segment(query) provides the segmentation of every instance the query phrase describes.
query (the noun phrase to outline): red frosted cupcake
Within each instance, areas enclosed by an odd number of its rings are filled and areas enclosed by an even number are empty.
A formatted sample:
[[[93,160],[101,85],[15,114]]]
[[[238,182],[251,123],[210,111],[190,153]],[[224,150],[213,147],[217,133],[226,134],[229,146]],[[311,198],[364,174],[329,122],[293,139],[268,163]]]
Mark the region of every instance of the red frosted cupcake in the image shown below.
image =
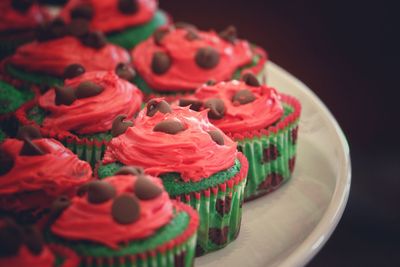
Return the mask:
[[[54,138],[60,141],[75,153],[82,159],[87,161],[93,165],[100,159],[108,142],[119,130],[127,122],[123,122],[124,118],[131,119],[140,109],[143,97],[141,91],[129,82],[121,78],[113,71],[94,71],[85,73],[80,76],[65,81],[64,87],[58,87],[52,88],[44,94],[40,96],[36,105],[28,107],[18,110],[16,116],[22,124],[26,124],[35,123],[41,126],[42,135]]]
[[[35,40],[35,30],[39,25],[43,23],[48,19],[48,15],[37,4],[32,1],[8,0],[2,0],[0,3],[1,16],[0,17],[0,59],[1,59],[8,55],[12,54],[17,47],[23,44]]]
[[[157,267],[166,266],[166,261],[172,266],[192,266],[195,252],[196,235],[199,219],[197,214],[191,207],[172,201],[163,188],[160,179],[144,175],[139,169],[130,167],[121,170],[112,177],[99,181],[91,182],[81,188],[79,195],[67,200],[58,201],[54,203],[54,217],[46,232],[47,242],[72,249],[79,256],[81,266],[131,266],[136,263],[141,266],[152,266]]]
[[[0,266],[24,267],[28,266],[35,267],[79,267],[79,260],[73,251],[63,247],[57,246],[50,247],[45,245],[41,234],[35,227],[29,226],[21,226],[17,224],[10,218],[0,218]]]
[[[129,49],[133,47],[140,42],[148,38],[158,27],[167,23],[168,21],[166,14],[158,9],[158,1],[154,0],[130,0],[126,1],[116,0],[104,0],[100,1],[90,0],[71,0],[61,12],[61,16],[68,21],[72,18],[82,18],[89,21],[91,30],[99,30],[107,34],[109,41]]]
[[[76,19],[67,24],[60,19],[56,19],[51,23],[42,27],[38,34],[38,41],[33,42],[19,47],[15,54],[5,61],[4,71],[8,79],[23,81],[37,85],[62,85],[64,78],[70,79],[86,71],[114,70],[121,63],[130,63],[130,55],[121,47],[108,43],[102,33],[89,31],[88,21],[80,19]]]
[[[28,126],[20,129],[18,136],[19,139],[6,139],[0,146],[0,209],[1,213],[11,214],[17,217],[21,221],[26,222],[33,221],[39,218],[47,212],[52,201],[62,194],[71,195],[75,193],[76,188],[88,181],[92,178],[92,171],[89,164],[78,159],[78,157],[56,140],[41,138],[39,131],[35,127]]]
[[[235,80],[213,84],[205,84],[197,89],[194,95],[189,98],[184,98],[179,101],[180,106],[188,106],[196,110],[203,110],[208,109],[208,117],[212,123],[228,135],[238,142],[238,149],[243,152],[249,162],[249,170],[245,192],[245,199],[249,200],[266,194],[276,189],[290,178],[295,162],[297,133],[300,113],[300,104],[295,98],[278,93],[275,89],[264,85],[260,85],[255,76],[246,73],[242,81]]]
[[[264,66],[267,59],[266,53],[261,49],[251,45],[248,41],[236,38],[236,30],[232,27],[218,34],[213,31],[206,32],[197,30],[194,26],[180,23],[173,27],[158,29],[153,36],[137,46],[132,52],[133,64],[139,75],[135,78],[139,88],[148,94],[155,93],[183,93],[192,92],[202,84],[210,80],[220,81],[229,80],[233,78],[240,77],[241,72],[251,72],[257,75],[262,79]]]

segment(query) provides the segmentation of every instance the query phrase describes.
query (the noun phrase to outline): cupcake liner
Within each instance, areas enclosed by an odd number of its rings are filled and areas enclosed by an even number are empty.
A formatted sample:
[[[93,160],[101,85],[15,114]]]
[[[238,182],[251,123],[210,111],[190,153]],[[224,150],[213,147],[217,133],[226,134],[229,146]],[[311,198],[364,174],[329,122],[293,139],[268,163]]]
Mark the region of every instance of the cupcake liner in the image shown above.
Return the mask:
[[[242,205],[244,197],[244,191],[248,166],[247,160],[242,153],[238,153],[238,158],[241,164],[241,169],[235,176],[227,181],[222,183],[215,187],[200,191],[176,196],[175,199],[191,206],[199,212],[200,218],[200,225],[198,231],[198,237],[196,249],[196,256],[200,256],[212,251],[217,250],[224,247],[234,240],[238,236],[240,229],[242,213]]]
[[[80,266],[91,267],[107,266],[142,267],[173,267],[177,266],[188,267],[192,267],[195,254],[195,248],[197,235],[198,217],[195,211],[191,208],[181,203],[174,201],[174,206],[178,212],[183,212],[187,213],[190,219],[186,229],[178,236],[171,240],[169,240],[154,248],[150,248],[143,252],[130,255],[118,255],[117,250],[115,255],[93,256],[81,255],[77,253],[80,260]],[[60,247],[64,245],[61,245],[57,243]],[[51,244],[55,244],[52,241]]]
[[[35,122],[29,119],[27,114],[30,110],[36,106],[36,102],[34,101],[28,103],[19,109],[15,112],[16,117],[20,124],[25,125],[34,125],[38,126],[40,130],[43,137],[49,138],[53,138],[61,142],[64,146],[68,148],[82,160],[87,161],[93,168],[99,160],[100,161],[106,149],[109,140],[103,139],[91,138],[93,139],[85,138],[81,138],[67,131],[57,131],[49,129],[44,128],[39,125]]]
[[[153,34],[154,31],[159,27],[168,23],[169,21],[168,15],[164,12],[159,10],[155,14],[153,18],[148,22],[144,24],[133,27],[131,27],[121,31],[109,34],[107,36],[107,40],[126,49],[131,49],[139,43],[143,41]]]
[[[245,202],[251,200],[272,192],[289,180],[294,169],[296,156],[297,137],[298,125],[301,109],[300,103],[293,97],[281,94],[281,99],[286,113],[283,119],[275,125],[262,130],[245,132],[240,134],[227,134],[238,142],[238,149],[243,152],[249,162],[249,168],[246,187],[244,193]]]

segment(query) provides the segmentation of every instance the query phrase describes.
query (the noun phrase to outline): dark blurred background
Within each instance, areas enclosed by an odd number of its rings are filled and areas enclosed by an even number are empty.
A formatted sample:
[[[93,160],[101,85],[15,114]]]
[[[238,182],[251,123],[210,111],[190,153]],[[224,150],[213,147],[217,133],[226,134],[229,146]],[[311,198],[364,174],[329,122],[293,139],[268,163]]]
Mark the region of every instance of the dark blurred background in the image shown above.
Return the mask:
[[[400,70],[398,52],[400,46],[394,42],[400,34],[399,11],[388,1],[271,1],[201,0],[197,1],[177,0],[172,1],[160,0],[160,6],[171,13],[177,21],[186,21],[195,24],[201,29],[213,29],[221,30],[231,24],[236,26],[240,36],[264,47],[269,53],[271,60],[283,67],[310,87],[325,103],[337,119],[349,141],[353,166],[352,185],[349,201],[341,221],[330,239],[318,255],[310,262],[308,266],[400,266],[400,259],[396,255],[400,250],[400,175],[399,138],[400,122],[398,118],[400,105],[398,94],[400,88],[398,79]]]

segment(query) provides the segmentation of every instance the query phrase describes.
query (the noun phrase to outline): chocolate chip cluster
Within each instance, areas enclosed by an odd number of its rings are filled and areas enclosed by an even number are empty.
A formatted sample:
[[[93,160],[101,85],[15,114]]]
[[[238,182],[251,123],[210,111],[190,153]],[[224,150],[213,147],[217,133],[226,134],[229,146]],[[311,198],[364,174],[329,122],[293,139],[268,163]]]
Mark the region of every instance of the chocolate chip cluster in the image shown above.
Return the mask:
[[[154,199],[158,197],[162,194],[162,189],[151,181],[144,173],[143,169],[131,166],[124,166],[114,175],[133,175],[137,177],[137,179],[134,185],[132,185],[132,189],[119,194],[117,192],[113,185],[105,181],[93,181],[82,186],[77,193],[79,197],[85,197],[90,204],[95,205],[103,204],[108,201],[112,201],[110,213],[115,222],[125,225],[133,223],[139,219],[141,207],[140,204],[140,200],[146,201]],[[60,215],[62,211],[69,207],[71,203],[67,197],[64,196],[57,199],[53,204],[51,211],[52,217],[53,219]]]

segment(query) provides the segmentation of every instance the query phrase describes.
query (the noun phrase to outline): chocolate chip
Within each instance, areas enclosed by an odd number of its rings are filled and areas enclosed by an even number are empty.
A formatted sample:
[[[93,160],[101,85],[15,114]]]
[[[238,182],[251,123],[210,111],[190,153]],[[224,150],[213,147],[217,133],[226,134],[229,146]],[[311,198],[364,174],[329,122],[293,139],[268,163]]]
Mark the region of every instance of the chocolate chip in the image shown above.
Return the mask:
[[[144,176],[139,176],[135,184],[134,191],[135,195],[141,200],[149,200],[153,199],[157,197],[162,194],[162,189],[158,186],[156,185],[149,179]]]
[[[50,217],[53,219],[57,218],[63,211],[71,205],[71,202],[68,196],[59,196],[52,204],[50,208]]]
[[[139,7],[138,6],[137,0],[118,0],[118,8],[121,13],[126,14],[133,14],[137,12]]]
[[[54,88],[55,90],[55,104],[58,105],[66,105],[68,106],[72,104],[76,99],[76,97],[74,89],[70,87],[55,86]]]
[[[171,113],[172,111],[171,107],[170,106],[165,100],[161,100],[161,101],[153,99],[154,100],[150,100],[147,104],[147,108],[146,115],[150,117],[153,117],[157,112],[158,111],[165,114],[167,113]]]
[[[140,205],[138,200],[134,195],[128,194],[122,194],[115,199],[112,204],[111,211],[112,216],[115,221],[120,224],[129,224],[134,222],[139,218],[140,214]]]
[[[195,26],[192,24],[184,22],[177,22],[175,23],[174,24],[175,28],[180,29],[192,29],[196,30],[197,29],[196,26]]]
[[[156,45],[161,45],[161,42],[164,37],[168,34],[170,30],[167,28],[158,28],[153,34],[154,41]]]
[[[212,86],[216,84],[216,81],[212,79],[208,80],[205,84],[209,86]]]
[[[232,101],[233,103],[237,102],[241,105],[247,104],[253,102],[256,98],[253,93],[249,90],[248,89],[244,89],[236,92],[234,96],[232,97]]]
[[[14,160],[12,156],[9,153],[2,149],[0,149],[0,176],[4,175],[9,172],[13,168],[14,164]]]
[[[68,31],[72,36],[81,37],[86,35],[89,31],[89,22],[85,19],[79,18],[75,18],[77,19],[73,19],[68,26]]]
[[[237,31],[235,27],[233,26],[228,26],[226,29],[219,33],[219,36],[223,39],[231,43],[235,43],[235,42],[237,39]]]
[[[25,125],[20,127],[19,128],[16,137],[17,139],[22,140],[26,139],[27,138],[32,140],[34,139],[38,139],[42,138],[39,128],[32,125]]]
[[[167,119],[155,125],[153,131],[158,132],[162,132],[173,135],[185,130],[184,125],[180,122],[175,120],[169,119]]]
[[[191,106],[189,108],[195,111],[199,111],[200,109],[203,105],[202,101],[198,100],[188,99],[180,99],[179,102],[179,106],[183,107],[187,106]]]
[[[135,176],[144,175],[144,171],[143,168],[135,166],[123,166],[114,174],[117,175],[133,175]]]
[[[11,3],[12,8],[18,11],[22,12],[26,12],[32,5],[34,1],[32,0],[12,0]]]
[[[85,45],[96,49],[99,49],[105,46],[107,43],[105,36],[100,32],[98,31],[93,31],[95,32],[90,32],[81,38],[81,42]]]
[[[113,121],[112,126],[111,133],[113,137],[116,137],[124,133],[127,129],[129,127],[133,126],[133,122],[128,120],[126,121],[123,120],[128,116],[120,114],[122,115],[118,115]]]
[[[204,69],[210,69],[215,67],[219,63],[220,57],[219,53],[214,48],[210,47],[202,47],[204,48],[199,48],[195,56],[195,61],[198,66]]]
[[[250,73],[245,73],[247,74],[244,74],[241,78],[247,85],[256,87],[260,86],[260,84],[257,78],[254,74]]]
[[[164,52],[159,51],[154,53],[152,59],[151,66],[153,73],[154,73],[158,75],[165,74],[163,73],[167,72],[171,65],[171,60],[169,56]]]
[[[222,134],[219,130],[210,130],[212,131],[208,131],[208,133],[213,141],[219,145],[224,145],[224,138]]]
[[[64,79],[71,79],[81,75],[84,73],[85,73],[85,69],[82,65],[78,64],[70,64],[64,69],[64,73],[63,75]]]
[[[19,250],[19,249],[23,242],[21,229],[13,221],[6,219],[1,219],[3,220],[0,224],[0,258],[7,257],[16,256]]]
[[[78,99],[90,97],[98,95],[102,92],[103,92],[104,88],[103,86],[96,84],[90,81],[85,81],[81,83],[80,83],[77,88],[75,92],[75,94]]]
[[[221,99],[217,98],[213,98],[208,100],[207,100],[204,105],[204,107],[209,109],[208,113],[208,117],[211,119],[222,119],[225,113],[225,107],[224,103]]]
[[[91,5],[87,3],[88,4],[82,4],[78,5],[75,7],[70,11],[70,15],[72,19],[81,18],[89,20],[93,19],[94,11]]]
[[[188,31],[185,36],[185,39],[189,41],[199,40],[200,38],[200,36],[196,33],[197,32],[191,29],[188,29]]]
[[[44,247],[43,245],[44,245],[43,239],[40,233],[36,228],[31,226],[28,226],[23,228],[23,236],[24,242],[30,251],[35,255],[39,255],[42,251]]]
[[[25,137],[24,142],[22,149],[20,151],[20,155],[23,156],[35,156],[42,155],[46,154],[40,147],[33,143],[30,139],[26,138]]]
[[[111,199],[116,195],[116,191],[114,187],[110,184],[106,182],[98,181],[93,181],[87,184],[87,191],[88,199],[89,203],[96,204],[104,203],[105,202]]]
[[[128,81],[132,82],[136,74],[135,70],[129,64],[123,63],[119,63],[116,67],[115,71],[118,76],[123,79]]]

